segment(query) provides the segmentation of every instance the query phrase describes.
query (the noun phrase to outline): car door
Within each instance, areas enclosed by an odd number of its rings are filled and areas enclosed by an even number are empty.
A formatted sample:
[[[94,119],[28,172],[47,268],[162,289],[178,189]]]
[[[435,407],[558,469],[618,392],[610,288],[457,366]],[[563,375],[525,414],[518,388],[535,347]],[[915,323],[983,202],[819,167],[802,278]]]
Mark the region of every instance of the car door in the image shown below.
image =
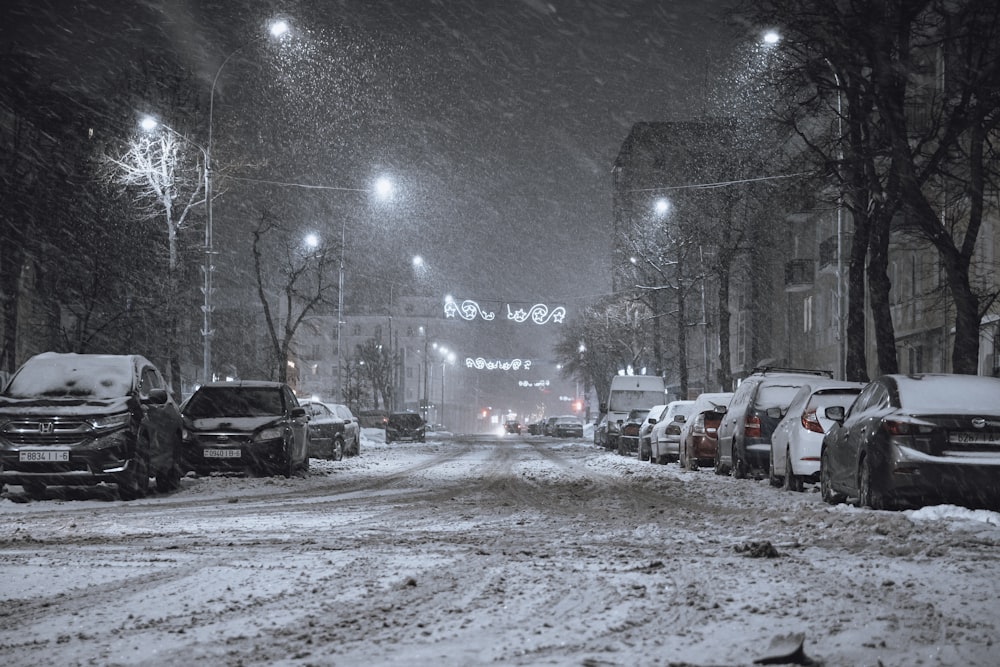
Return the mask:
[[[359,425],[357,420],[346,405],[336,404],[336,416],[344,421],[345,438],[346,444],[352,447],[356,445],[359,439]]]
[[[720,462],[724,465],[732,465],[732,450],[734,439],[743,419],[754,389],[759,379],[745,379],[736,392],[721,422],[717,434],[717,451]]]
[[[864,389],[850,407],[841,426],[833,431],[834,437],[827,443],[828,455],[831,465],[830,475],[835,489],[850,494],[857,492],[856,470],[858,446],[867,428],[865,424],[870,407],[875,399],[879,386],[874,381]]]
[[[166,390],[166,384],[156,367],[144,363],[140,368],[138,394],[139,401],[144,414],[145,427],[149,436],[150,452],[150,465],[152,473],[165,470],[174,464],[175,456],[179,458],[181,419],[176,406]],[[161,390],[167,394],[165,401],[151,400],[151,393],[155,390]]]
[[[861,410],[855,415],[853,411],[851,415],[844,420],[847,428],[847,441],[843,452],[846,458],[844,462],[847,467],[845,471],[846,481],[855,496],[858,491],[858,480],[857,476],[858,466],[861,455],[873,442],[881,427],[883,416],[890,406],[890,394],[883,382],[875,381],[865,390],[869,392],[866,402]]]

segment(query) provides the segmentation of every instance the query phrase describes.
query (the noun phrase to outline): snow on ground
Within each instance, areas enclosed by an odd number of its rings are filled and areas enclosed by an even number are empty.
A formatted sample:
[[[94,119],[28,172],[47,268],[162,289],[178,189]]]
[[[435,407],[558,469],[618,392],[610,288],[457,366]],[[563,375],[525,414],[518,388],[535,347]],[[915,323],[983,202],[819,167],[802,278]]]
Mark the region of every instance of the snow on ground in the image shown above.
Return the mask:
[[[180,665],[195,662],[230,665],[470,665],[474,664],[561,665],[745,665],[767,654],[771,638],[802,632],[807,654],[828,665],[1000,665],[1000,578],[1000,514],[945,505],[904,512],[881,512],[823,503],[815,486],[802,493],[783,492],[762,481],[740,480],[620,457],[590,443],[539,437],[464,438],[431,433],[426,443],[384,443],[379,429],[364,429],[360,456],[336,462],[314,459],[305,478],[188,477],[176,493],[124,503],[95,489],[37,502],[20,502],[15,490],[0,502],[0,649],[6,664]]]

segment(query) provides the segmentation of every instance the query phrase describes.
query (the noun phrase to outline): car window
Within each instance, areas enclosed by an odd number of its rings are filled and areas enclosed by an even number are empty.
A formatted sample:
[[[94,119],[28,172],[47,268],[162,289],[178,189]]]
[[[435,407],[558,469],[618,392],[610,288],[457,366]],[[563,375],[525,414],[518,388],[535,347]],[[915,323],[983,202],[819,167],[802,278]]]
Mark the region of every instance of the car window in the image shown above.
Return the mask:
[[[307,412],[311,417],[326,418],[333,416],[327,407],[318,403],[306,403],[304,406]]]

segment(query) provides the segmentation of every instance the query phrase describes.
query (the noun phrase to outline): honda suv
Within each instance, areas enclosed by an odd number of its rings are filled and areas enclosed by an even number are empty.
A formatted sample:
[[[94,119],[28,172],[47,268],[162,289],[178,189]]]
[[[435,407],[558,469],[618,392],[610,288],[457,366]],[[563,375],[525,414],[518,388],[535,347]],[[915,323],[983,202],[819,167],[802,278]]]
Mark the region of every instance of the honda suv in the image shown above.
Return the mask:
[[[721,475],[730,473],[737,478],[744,478],[749,475],[762,476],[769,470],[771,435],[800,388],[819,377],[832,378],[832,371],[822,370],[770,367],[757,367],[739,385],[718,427],[716,453],[714,462],[715,473]]]
[[[0,396],[0,482],[21,486],[30,497],[43,497],[47,485],[77,485],[116,484],[120,499],[130,500],[147,495],[151,476],[155,477],[157,490],[164,492],[178,488],[181,475],[181,418],[159,371],[148,359],[137,355],[107,355],[46,352],[32,357],[20,367]]]

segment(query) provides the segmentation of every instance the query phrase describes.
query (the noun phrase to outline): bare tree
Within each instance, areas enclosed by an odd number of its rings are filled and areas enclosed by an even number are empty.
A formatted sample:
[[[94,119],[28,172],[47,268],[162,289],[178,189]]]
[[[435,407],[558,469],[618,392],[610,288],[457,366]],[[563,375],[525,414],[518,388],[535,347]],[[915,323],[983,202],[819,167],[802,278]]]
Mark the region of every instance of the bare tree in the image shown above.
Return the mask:
[[[378,410],[380,403],[388,410],[392,404],[393,381],[393,370],[397,364],[395,354],[377,340],[372,338],[357,346],[356,353],[363,374],[367,381],[372,394],[374,408]]]
[[[288,361],[292,358],[295,333],[305,318],[321,305],[335,304],[336,286],[335,269],[340,253],[318,239],[316,245],[311,245],[300,236],[280,224],[277,218],[265,209],[252,233],[252,250],[258,296],[264,313],[275,376],[278,381],[288,382]]]

